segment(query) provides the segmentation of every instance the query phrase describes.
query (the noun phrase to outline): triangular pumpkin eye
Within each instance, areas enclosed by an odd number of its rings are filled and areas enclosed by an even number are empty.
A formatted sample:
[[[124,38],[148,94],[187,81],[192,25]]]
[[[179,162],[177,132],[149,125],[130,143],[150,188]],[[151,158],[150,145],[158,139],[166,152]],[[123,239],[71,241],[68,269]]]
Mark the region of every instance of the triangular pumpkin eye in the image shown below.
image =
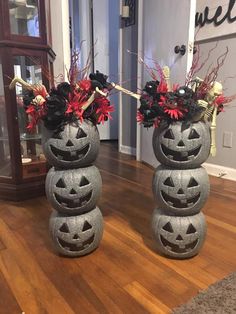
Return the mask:
[[[91,184],[90,183],[86,177],[84,175],[81,179],[79,186],[81,187],[84,186]]]
[[[83,227],[82,232],[83,230],[83,232],[88,230],[92,228],[92,224],[91,226],[88,221],[85,221]]]
[[[191,131],[188,137],[188,139],[196,139],[200,138],[200,136],[195,129],[191,129]]]
[[[167,129],[169,130],[165,133],[164,138],[169,139],[173,139],[174,141],[175,138],[172,130],[171,129]]]
[[[60,227],[59,231],[66,233],[69,233],[70,232],[67,224],[66,223],[62,223],[64,224]]]
[[[171,177],[168,177],[164,182],[163,184],[170,187],[174,187],[174,183]]]
[[[78,139],[87,137],[87,134],[83,131],[84,130],[80,128],[77,133],[76,138]]]
[[[195,187],[199,185],[197,181],[192,177],[191,176],[188,186],[188,188],[193,187]]]
[[[64,181],[61,177],[56,184],[56,187],[61,188],[65,188],[66,186]]]
[[[190,223],[190,224],[187,230],[186,234],[191,234],[196,233],[197,230],[196,230],[194,226]]]
[[[166,223],[162,228],[164,230],[168,232],[173,233],[174,232],[172,226],[170,222]]]

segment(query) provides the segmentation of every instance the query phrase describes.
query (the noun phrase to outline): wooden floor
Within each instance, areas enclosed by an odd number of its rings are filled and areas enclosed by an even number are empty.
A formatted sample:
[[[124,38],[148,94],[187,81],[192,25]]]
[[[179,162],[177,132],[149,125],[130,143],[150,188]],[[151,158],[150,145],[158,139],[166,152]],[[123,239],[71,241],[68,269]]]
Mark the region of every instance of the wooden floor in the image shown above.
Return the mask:
[[[236,270],[236,182],[211,177],[211,195],[203,211],[206,215],[208,224],[208,234],[204,247],[198,256],[189,260],[179,261],[167,259],[157,254],[150,230],[150,218],[154,205],[151,189],[151,182],[153,170],[128,156],[117,153],[116,144],[103,143],[97,163],[103,178],[103,194],[99,203],[105,219],[104,237],[98,250],[85,257],[72,259],[60,257],[54,253],[48,234],[48,221],[51,209],[44,197],[18,203],[0,201],[0,313],[11,314],[24,312],[30,314],[111,313],[168,313],[173,308],[187,301],[199,291]]]

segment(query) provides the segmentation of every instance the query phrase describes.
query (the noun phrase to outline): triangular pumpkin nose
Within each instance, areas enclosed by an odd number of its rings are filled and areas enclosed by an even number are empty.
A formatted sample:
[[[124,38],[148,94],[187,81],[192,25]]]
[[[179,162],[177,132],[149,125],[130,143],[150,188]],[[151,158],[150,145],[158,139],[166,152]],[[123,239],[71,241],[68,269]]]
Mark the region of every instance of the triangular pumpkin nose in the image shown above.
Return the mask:
[[[183,141],[181,139],[178,144],[179,147],[184,147],[185,145]]]
[[[66,144],[66,146],[74,146],[71,140],[68,140]]]
[[[177,193],[178,194],[184,194],[184,192],[182,188],[180,188]]]
[[[71,195],[76,194],[78,193],[73,189],[73,188],[70,190],[70,194],[73,194]]]
[[[73,236],[73,240],[74,238],[75,240],[80,238],[78,234],[76,234]]]
[[[180,235],[179,234],[176,238],[176,240],[183,240],[182,236]]]

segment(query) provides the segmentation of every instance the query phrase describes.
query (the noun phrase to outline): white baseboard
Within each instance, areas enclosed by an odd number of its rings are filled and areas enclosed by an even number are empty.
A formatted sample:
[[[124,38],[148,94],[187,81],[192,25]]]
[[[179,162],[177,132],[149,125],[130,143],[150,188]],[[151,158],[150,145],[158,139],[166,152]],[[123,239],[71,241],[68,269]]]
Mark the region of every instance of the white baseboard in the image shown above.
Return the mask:
[[[119,152],[120,151],[122,153],[136,156],[136,148],[122,145],[121,144]]]
[[[236,181],[236,169],[232,168],[226,167],[219,165],[207,163],[203,163],[203,166],[206,170],[209,175],[214,175],[212,176],[220,177],[231,180]]]

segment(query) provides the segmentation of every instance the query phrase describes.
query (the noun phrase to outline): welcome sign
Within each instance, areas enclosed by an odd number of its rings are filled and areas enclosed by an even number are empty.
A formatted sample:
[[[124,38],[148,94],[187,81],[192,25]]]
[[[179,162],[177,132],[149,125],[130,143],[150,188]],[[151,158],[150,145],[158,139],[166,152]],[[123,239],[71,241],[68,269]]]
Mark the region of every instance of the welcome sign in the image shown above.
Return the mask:
[[[196,37],[196,41],[200,41],[213,38],[231,34],[236,33],[236,0],[198,0],[197,3],[196,13],[195,20],[195,25],[197,34]]]

